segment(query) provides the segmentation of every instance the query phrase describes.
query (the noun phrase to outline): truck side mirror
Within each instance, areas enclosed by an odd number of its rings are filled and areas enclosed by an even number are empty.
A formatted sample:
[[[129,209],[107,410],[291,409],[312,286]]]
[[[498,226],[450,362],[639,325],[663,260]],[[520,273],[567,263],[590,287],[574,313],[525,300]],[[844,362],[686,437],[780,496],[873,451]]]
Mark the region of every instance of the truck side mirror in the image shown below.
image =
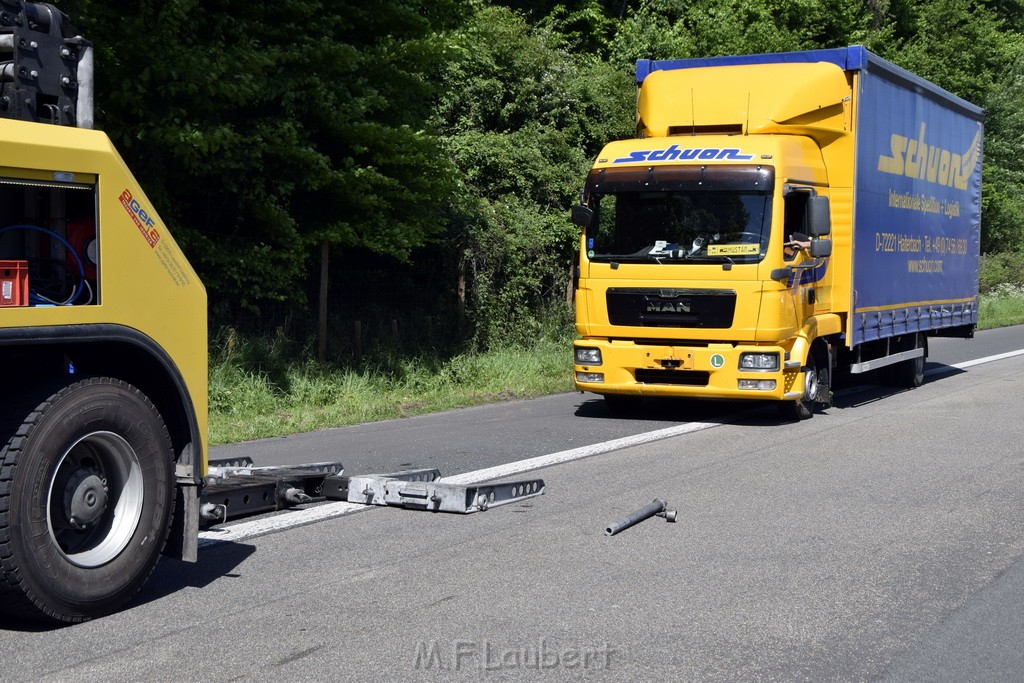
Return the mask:
[[[811,241],[809,249],[810,255],[814,258],[821,258],[830,256],[832,252],[832,243],[830,239],[818,239]]]
[[[810,235],[818,237],[827,235],[831,232],[830,209],[829,197],[814,196],[807,199],[806,214],[807,231]]]
[[[589,227],[592,223],[594,215],[594,211],[587,206],[582,204],[571,207],[571,220],[574,224],[583,228]]]

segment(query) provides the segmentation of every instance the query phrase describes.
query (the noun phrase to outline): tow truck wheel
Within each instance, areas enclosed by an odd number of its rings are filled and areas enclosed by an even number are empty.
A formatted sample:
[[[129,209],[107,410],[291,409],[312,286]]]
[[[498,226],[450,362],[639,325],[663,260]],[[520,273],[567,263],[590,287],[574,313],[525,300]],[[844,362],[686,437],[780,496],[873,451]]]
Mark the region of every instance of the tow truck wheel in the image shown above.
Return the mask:
[[[27,618],[49,621],[78,622],[112,612],[139,590],[155,566],[167,536],[173,504],[172,448],[166,427],[156,408],[138,389],[121,381],[108,378],[90,378],[64,387],[35,405],[16,429],[5,433],[0,459],[0,611]]]

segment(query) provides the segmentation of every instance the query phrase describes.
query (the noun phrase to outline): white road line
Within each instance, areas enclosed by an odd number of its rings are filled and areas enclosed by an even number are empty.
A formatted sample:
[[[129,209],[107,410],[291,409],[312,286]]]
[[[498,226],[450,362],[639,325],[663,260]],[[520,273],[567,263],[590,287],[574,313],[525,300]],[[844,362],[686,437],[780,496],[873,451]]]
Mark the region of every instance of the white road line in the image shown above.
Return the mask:
[[[334,502],[296,511],[289,511],[275,516],[199,532],[199,549],[228,542],[240,542],[252,538],[274,532],[368,510],[371,506],[340,502]]]
[[[1024,355],[1024,349],[1008,352],[987,357],[969,361],[951,366],[952,368],[963,369],[986,363],[1005,359],[1022,355]]]
[[[661,440],[718,426],[719,423],[698,422],[684,424],[545,455],[443,478],[444,483],[467,485],[500,479],[555,465],[583,459],[617,450]],[[199,532],[199,547],[203,548],[227,542],[240,542],[270,533],[369,510],[374,507],[344,502],[335,502],[315,506],[304,510],[291,511],[278,515]],[[1024,349],[955,364],[951,368],[964,369],[986,363],[1024,355]],[[942,371],[938,369],[929,372]]]
[[[442,478],[440,482],[463,485],[485,482],[555,465],[586,458],[601,454],[718,426],[720,423],[694,422],[630,436],[537,457],[453,476]]]

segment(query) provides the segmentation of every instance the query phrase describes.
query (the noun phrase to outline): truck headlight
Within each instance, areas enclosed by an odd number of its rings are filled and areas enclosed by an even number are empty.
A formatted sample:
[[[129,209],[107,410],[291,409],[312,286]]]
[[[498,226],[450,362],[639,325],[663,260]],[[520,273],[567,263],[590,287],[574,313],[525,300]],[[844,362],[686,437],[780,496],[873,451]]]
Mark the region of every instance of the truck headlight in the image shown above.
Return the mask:
[[[576,382],[585,383],[603,383],[604,379],[604,373],[575,372]]]
[[[779,368],[779,354],[776,352],[770,353],[749,352],[745,353],[741,353],[739,359],[739,369],[753,371],[777,371]]]
[[[602,365],[602,358],[600,349],[587,347],[575,347],[574,355],[576,364],[583,365]]]

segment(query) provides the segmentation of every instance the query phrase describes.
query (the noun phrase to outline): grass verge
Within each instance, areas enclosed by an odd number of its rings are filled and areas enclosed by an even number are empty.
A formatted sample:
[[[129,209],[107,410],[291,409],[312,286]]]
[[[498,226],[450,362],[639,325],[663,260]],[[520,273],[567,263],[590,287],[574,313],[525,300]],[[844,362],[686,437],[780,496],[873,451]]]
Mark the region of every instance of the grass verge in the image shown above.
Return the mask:
[[[409,359],[365,370],[329,370],[311,362],[289,366],[276,373],[244,371],[232,362],[221,362],[211,368],[210,395],[210,441],[213,445],[441,411],[453,408],[532,397],[572,390],[570,350],[566,343],[544,339],[532,349],[510,349],[482,354],[459,356],[444,362]]]
[[[988,329],[1020,324],[1024,323],[1024,285],[1003,284],[980,296],[979,307],[979,320],[978,329]]]

